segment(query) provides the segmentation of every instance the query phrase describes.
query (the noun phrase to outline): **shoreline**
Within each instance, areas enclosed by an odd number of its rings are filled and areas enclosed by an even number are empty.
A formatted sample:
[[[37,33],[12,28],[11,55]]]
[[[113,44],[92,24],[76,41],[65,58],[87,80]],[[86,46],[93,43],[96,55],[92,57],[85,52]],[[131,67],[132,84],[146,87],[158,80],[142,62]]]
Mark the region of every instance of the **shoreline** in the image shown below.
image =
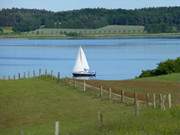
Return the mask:
[[[58,39],[56,40],[61,39],[119,39],[123,38],[121,39],[128,38],[180,38],[180,33],[160,33],[158,34],[126,34],[118,35],[114,34],[100,35],[83,36],[77,37],[73,37],[61,36],[63,35],[59,36],[54,36],[46,35],[48,36],[40,35],[34,36],[18,34],[14,34],[0,35],[0,39]]]

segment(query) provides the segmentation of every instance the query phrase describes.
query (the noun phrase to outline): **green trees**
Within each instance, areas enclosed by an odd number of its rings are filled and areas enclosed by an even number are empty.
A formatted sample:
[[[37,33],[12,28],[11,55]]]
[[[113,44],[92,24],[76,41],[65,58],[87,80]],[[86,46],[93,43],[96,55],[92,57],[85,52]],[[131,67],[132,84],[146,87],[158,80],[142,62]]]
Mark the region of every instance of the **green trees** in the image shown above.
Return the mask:
[[[12,26],[15,31],[19,31],[21,32],[34,30],[42,26],[49,28],[86,28],[90,29],[102,27],[108,25],[140,25],[145,26],[145,30],[149,33],[155,33],[176,32],[180,32],[180,7],[162,7],[160,8],[148,8],[131,10],[117,9],[108,9],[100,8],[92,9],[86,8],[88,9],[75,10],[59,12],[52,12],[44,10],[30,9],[19,9],[15,8],[9,9],[2,9],[0,12],[0,26]]]
[[[180,73],[180,57],[176,58],[178,59],[172,60],[170,59],[166,61],[159,63],[157,68],[152,70],[148,70],[142,71],[141,75],[139,76],[140,78],[143,77],[148,77],[152,76],[163,75],[173,73]]]
[[[161,24],[149,24],[145,26],[145,31],[147,31],[149,33],[172,33],[177,32],[177,28],[175,26],[171,26],[167,24],[163,23],[159,23]]]
[[[45,10],[29,9],[21,9],[13,8],[11,9],[2,9],[0,12],[0,26],[12,26],[14,31],[17,32],[22,32],[34,30],[40,27],[40,26],[45,24],[46,20],[48,20],[48,17],[53,13]]]

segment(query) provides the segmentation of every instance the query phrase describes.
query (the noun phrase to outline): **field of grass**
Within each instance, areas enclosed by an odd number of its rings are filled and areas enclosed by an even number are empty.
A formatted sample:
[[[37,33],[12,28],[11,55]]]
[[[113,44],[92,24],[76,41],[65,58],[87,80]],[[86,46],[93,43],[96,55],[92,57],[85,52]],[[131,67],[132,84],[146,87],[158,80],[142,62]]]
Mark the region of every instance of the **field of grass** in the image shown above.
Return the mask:
[[[102,35],[106,35],[111,34],[109,35],[116,34],[114,35],[123,34],[139,34],[144,32],[144,27],[142,26],[130,26],[126,25],[128,26],[115,25],[111,25],[109,26],[108,26],[96,29],[62,29],[64,28],[60,29],[53,29],[47,28],[37,29],[37,30],[26,33],[28,35],[42,35],[40,36],[46,35],[44,36],[48,35],[52,36],[52,35],[56,36],[61,35],[65,35],[71,33],[76,33],[80,36],[87,36],[100,35],[98,36]]]
[[[3,33],[8,34],[8,33],[12,33],[13,32],[12,27],[2,27]]]
[[[144,80],[149,81],[154,81],[169,82],[176,82],[180,83],[180,73],[172,73],[174,74],[164,75],[154,77],[140,78],[135,80],[146,81]]]
[[[110,102],[107,100],[103,100],[97,97],[97,95],[93,95],[89,92],[84,93],[81,91],[65,84],[65,83],[61,81],[57,84],[57,80],[45,79],[35,79],[18,80],[12,81],[14,80],[0,80],[0,117],[1,115],[0,124],[0,134],[5,135],[20,135],[20,129],[22,129],[25,135],[54,135],[54,123],[56,120],[60,121],[61,135],[158,135],[180,135],[180,129],[179,127],[180,123],[180,108],[174,108],[170,110],[163,112],[158,109],[154,109],[141,107],[139,116],[134,115],[134,106],[127,106],[122,104]],[[98,111],[102,112],[104,121],[102,126],[100,128],[98,123],[97,116]]]

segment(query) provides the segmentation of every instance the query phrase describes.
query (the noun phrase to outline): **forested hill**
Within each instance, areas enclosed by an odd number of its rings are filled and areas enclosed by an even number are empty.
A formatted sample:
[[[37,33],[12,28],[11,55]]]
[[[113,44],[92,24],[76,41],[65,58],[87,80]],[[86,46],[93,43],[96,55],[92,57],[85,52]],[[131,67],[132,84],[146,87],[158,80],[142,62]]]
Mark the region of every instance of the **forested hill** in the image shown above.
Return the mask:
[[[12,26],[15,31],[20,31],[20,32],[33,30],[39,28],[43,27],[50,28],[97,28],[102,27],[108,25],[140,25],[145,26],[145,30],[150,33],[169,32],[180,32],[180,7],[160,7],[158,8],[148,8],[131,10],[117,9],[105,9],[101,8],[91,9],[86,9],[67,11],[59,12],[55,12],[43,10],[31,9],[19,9],[15,8],[11,9],[2,9],[0,12],[0,27],[7,26]]]

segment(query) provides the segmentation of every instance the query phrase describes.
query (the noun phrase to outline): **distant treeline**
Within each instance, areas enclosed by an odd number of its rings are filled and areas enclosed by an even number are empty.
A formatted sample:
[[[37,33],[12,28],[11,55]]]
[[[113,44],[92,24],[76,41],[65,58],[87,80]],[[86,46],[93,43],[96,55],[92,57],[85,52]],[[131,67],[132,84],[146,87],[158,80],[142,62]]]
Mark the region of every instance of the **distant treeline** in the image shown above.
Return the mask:
[[[87,28],[89,29],[98,28],[109,25],[140,25],[145,26],[145,30],[149,33],[173,32],[180,32],[180,7],[161,7],[157,8],[148,8],[131,10],[117,9],[105,9],[101,8],[91,9],[85,9],[68,11],[56,12],[34,9],[19,9],[15,8],[9,9],[2,9],[0,12],[0,27],[7,26],[12,26],[14,31],[19,32],[29,31],[34,30],[41,27],[50,28]]]
[[[170,59],[166,61],[159,63],[156,69],[150,70],[148,70],[142,71],[141,75],[139,76],[140,78],[145,77],[150,77],[154,76],[163,75],[174,73],[180,73],[180,57],[176,58],[178,59],[172,60]]]

